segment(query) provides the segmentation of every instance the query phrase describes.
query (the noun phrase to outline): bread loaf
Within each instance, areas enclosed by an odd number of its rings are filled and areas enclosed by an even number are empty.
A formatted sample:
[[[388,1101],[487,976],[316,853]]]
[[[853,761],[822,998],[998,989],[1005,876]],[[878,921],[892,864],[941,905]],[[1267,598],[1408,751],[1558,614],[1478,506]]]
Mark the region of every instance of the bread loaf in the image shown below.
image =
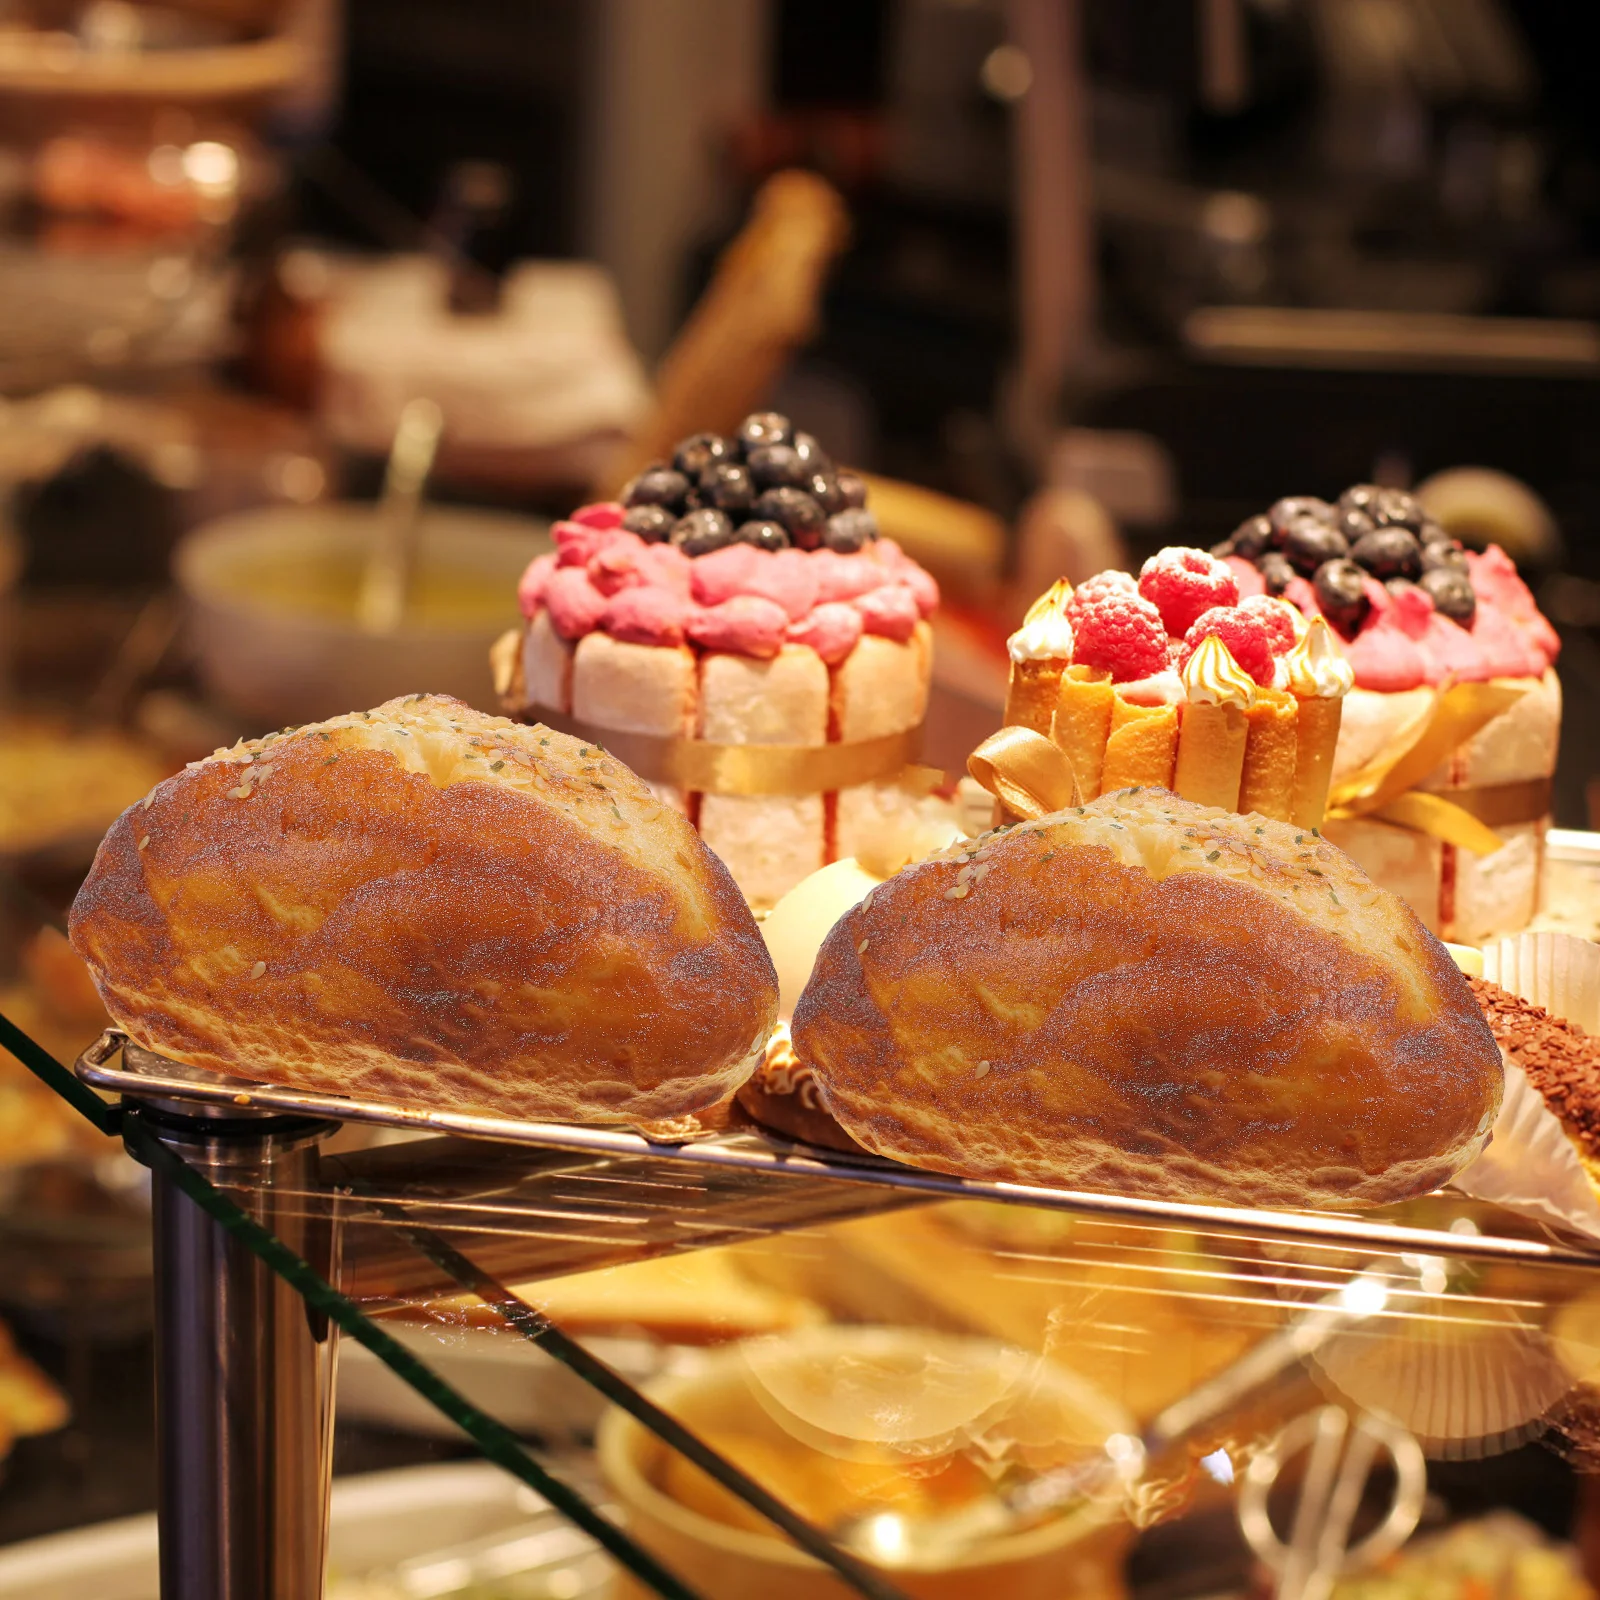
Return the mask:
[[[621,763],[572,737],[479,714],[449,698],[421,695],[219,752],[163,783],[112,826],[72,910],[71,933],[115,1021],[142,1045],[181,1062],[265,1082],[522,1119],[648,1123],[698,1112],[728,1098],[754,1067],[777,1013],[777,980],[755,923],[731,879],[682,815],[657,800]]]
[[[867,1150],[918,1166],[983,1178],[1272,1206],[1383,1204],[1427,1191],[1445,1180],[1481,1149],[1501,1101],[1499,1053],[1462,975],[1402,901],[1372,884],[1348,858],[1308,830],[1181,801],[1162,789],[1129,790],[967,843],[884,882],[832,928],[794,1013],[794,1047],[830,1113]]]

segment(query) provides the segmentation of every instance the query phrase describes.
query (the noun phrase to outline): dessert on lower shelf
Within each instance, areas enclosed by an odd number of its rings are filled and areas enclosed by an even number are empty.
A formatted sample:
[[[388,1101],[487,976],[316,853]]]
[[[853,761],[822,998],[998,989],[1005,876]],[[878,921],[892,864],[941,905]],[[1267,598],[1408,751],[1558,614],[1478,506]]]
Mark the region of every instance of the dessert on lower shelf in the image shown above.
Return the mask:
[[[0,1465],[4,1464],[16,1441],[53,1432],[65,1426],[71,1415],[67,1400],[45,1374],[18,1349],[6,1324],[0,1321]]]
[[[72,1060],[102,1033],[109,1020],[84,966],[55,927],[39,928],[19,950],[19,970],[10,981],[0,980],[0,1013],[58,1060]],[[102,1152],[105,1139],[74,1109],[41,1082],[8,1051],[0,1050],[0,1174],[33,1163]]]
[[[798,1058],[787,1027],[776,1030],[753,1074],[738,1090],[735,1098],[740,1108],[765,1129],[802,1143],[847,1153],[861,1153],[862,1147],[847,1133],[821,1099],[815,1072]]]
[[[1600,1165],[1600,1041],[1571,1023],[1483,978],[1468,978],[1499,1046],[1521,1070],[1559,1121],[1591,1175]]]
[[[1500,1510],[1417,1539],[1378,1564],[1377,1568],[1341,1577],[1331,1589],[1332,1600],[1483,1600],[1486,1596],[1536,1597],[1540,1600],[1594,1600],[1594,1591],[1584,1578],[1577,1552],[1569,1545],[1555,1543],[1542,1529],[1512,1511]]]
[[[902,780],[925,715],[931,674],[930,616],[939,602],[935,580],[878,531],[861,478],[833,464],[814,439],[775,413],[747,417],[735,437],[697,434],[628,485],[621,502],[586,505],[553,529],[557,551],[533,561],[518,590],[526,627],[497,648],[497,681],[507,714],[573,729],[622,755],[665,801],[688,815],[755,908],[764,910],[825,862],[852,857],[885,861],[888,871],[947,840],[952,832],[948,810]]]
[[[909,867],[873,891],[830,930],[793,1018],[794,1054],[814,1077],[820,1104],[868,1152],[962,1176],[1248,1204],[1363,1207],[1421,1195],[1445,1181],[1481,1151],[1502,1100],[1501,1056],[1464,977],[1403,901],[1369,881],[1351,859],[1305,828],[1183,801],[1162,789],[1133,789],[998,831]]]
[[[1068,758],[1084,800],[1133,783],[1161,785],[1201,802],[1320,827],[1326,805],[1328,836],[1404,899],[1439,936],[1474,942],[1526,926],[1536,909],[1560,721],[1560,688],[1552,667],[1560,642],[1502,550],[1466,551],[1402,492],[1358,484],[1333,504],[1307,497],[1284,498],[1208,552],[1170,547],[1146,562],[1139,575],[1102,572],[1073,590],[1063,582],[1040,599],[1010,643],[1011,681],[1005,721],[1052,737]]]
[[[777,978],[752,916],[729,876],[678,811],[663,804],[620,762],[578,739],[478,713],[449,697],[419,695],[219,751],[161,784],[114,823],[72,908],[70,939],[90,968],[111,1019],[136,1043],[171,1059],[240,1078],[427,1107],[522,1119],[669,1125],[726,1101],[749,1074],[777,1017]]]

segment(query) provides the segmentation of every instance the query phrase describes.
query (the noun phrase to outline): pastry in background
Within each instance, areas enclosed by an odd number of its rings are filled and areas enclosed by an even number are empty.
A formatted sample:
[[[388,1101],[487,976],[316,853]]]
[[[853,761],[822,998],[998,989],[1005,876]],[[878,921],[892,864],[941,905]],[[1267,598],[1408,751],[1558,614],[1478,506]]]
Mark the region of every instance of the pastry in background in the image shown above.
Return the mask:
[[[793,1020],[795,1054],[813,1072],[822,1104],[863,1148],[885,1157],[962,1176],[1252,1205],[1349,1207],[1383,1204],[1428,1192],[1481,1150],[1501,1102],[1501,1056],[1462,975],[1402,901],[1371,883],[1345,855],[1304,829],[1189,804],[1162,790],[1124,791],[983,837],[909,868],[876,889],[831,930]]]
[[[9,1455],[15,1440],[53,1432],[65,1426],[71,1416],[66,1399],[45,1374],[17,1349],[8,1326],[0,1321],[0,1464]]]
[[[86,967],[59,931],[49,926],[38,929],[20,951],[19,971],[11,982],[0,984],[0,1013],[59,1061],[71,1062],[106,1029],[109,1020]],[[64,1158],[103,1155],[108,1141],[72,1107],[5,1050],[0,1050],[0,1168]]]
[[[707,1248],[512,1286],[512,1292],[536,1307],[571,1337],[640,1336],[678,1345],[706,1346],[730,1340],[782,1332],[824,1321],[820,1308],[802,1295],[771,1286],[743,1271],[737,1248]],[[504,1317],[474,1294],[463,1294],[430,1301],[423,1307],[428,1323],[504,1330]]]
[[[780,1026],[751,1077],[737,1090],[736,1103],[758,1125],[787,1139],[845,1153],[862,1153],[862,1149],[821,1101],[814,1072],[797,1058],[788,1029]]]
[[[138,799],[172,770],[151,749],[111,729],[79,730],[38,718],[0,719],[0,856],[83,846],[83,860],[88,859],[89,847],[124,807]]]
[[[135,1042],[172,1059],[243,1078],[445,1109],[525,1119],[649,1124],[701,1112],[728,1099],[757,1061],[776,1017],[777,981],[755,923],[730,878],[678,811],[660,801],[617,760],[574,738],[480,714],[447,697],[419,695],[220,751],[160,785],[112,826],[71,911],[71,942],[88,963],[110,1014]]]

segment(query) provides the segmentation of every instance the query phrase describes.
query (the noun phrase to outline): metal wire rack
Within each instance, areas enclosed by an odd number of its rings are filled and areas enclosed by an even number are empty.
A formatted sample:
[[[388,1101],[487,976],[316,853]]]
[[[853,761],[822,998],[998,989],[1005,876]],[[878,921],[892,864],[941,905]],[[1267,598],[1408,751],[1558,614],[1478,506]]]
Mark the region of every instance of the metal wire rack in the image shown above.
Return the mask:
[[[449,1137],[449,1141],[365,1153],[349,1170],[396,1206],[429,1208],[431,1225],[521,1236],[545,1228],[572,1248],[568,1272],[615,1255],[660,1253],[900,1205],[937,1200],[985,1201],[1068,1213],[1087,1219],[1384,1254],[1417,1254],[1552,1267],[1600,1268],[1600,1245],[1555,1235],[1442,1193],[1405,1209],[1356,1214],[1255,1209],[960,1178],[789,1142],[748,1128],[671,1145],[616,1128],[526,1122],[401,1106],[222,1077],[168,1061],[134,1045],[113,1029],[82,1054],[75,1070],[93,1088],[194,1113],[298,1117]]]

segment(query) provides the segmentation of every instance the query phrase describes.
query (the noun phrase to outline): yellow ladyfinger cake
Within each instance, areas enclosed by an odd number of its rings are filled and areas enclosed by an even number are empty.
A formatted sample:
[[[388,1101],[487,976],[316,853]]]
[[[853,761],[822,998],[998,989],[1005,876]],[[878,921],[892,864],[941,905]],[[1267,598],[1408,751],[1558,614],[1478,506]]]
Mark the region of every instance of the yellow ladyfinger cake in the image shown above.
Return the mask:
[[[1050,733],[1071,762],[1084,799],[1134,784],[1157,784],[1198,802],[1319,828],[1414,909],[1431,932],[1470,944],[1526,926],[1536,910],[1559,730],[1561,693],[1552,666],[1559,641],[1502,550],[1466,551],[1402,492],[1358,484],[1333,504],[1306,496],[1283,499],[1208,552],[1168,547],[1145,563],[1138,577],[1111,571],[1043,595],[1012,644],[1012,701],[1007,720]],[[1047,640],[1058,700],[1049,720],[1037,710],[1045,674],[1036,661]]]
[[[669,803],[687,813],[755,909],[765,909],[830,860],[856,857],[890,870],[948,839],[951,826],[940,805],[901,781],[926,712],[931,672],[930,617],[940,598],[933,578],[878,531],[860,476],[831,462],[815,439],[775,412],[748,416],[733,437],[698,433],[628,485],[620,503],[587,504],[554,528],[556,552],[533,561],[518,590],[526,627],[496,648],[497,683],[506,712],[593,738],[633,767]]]

